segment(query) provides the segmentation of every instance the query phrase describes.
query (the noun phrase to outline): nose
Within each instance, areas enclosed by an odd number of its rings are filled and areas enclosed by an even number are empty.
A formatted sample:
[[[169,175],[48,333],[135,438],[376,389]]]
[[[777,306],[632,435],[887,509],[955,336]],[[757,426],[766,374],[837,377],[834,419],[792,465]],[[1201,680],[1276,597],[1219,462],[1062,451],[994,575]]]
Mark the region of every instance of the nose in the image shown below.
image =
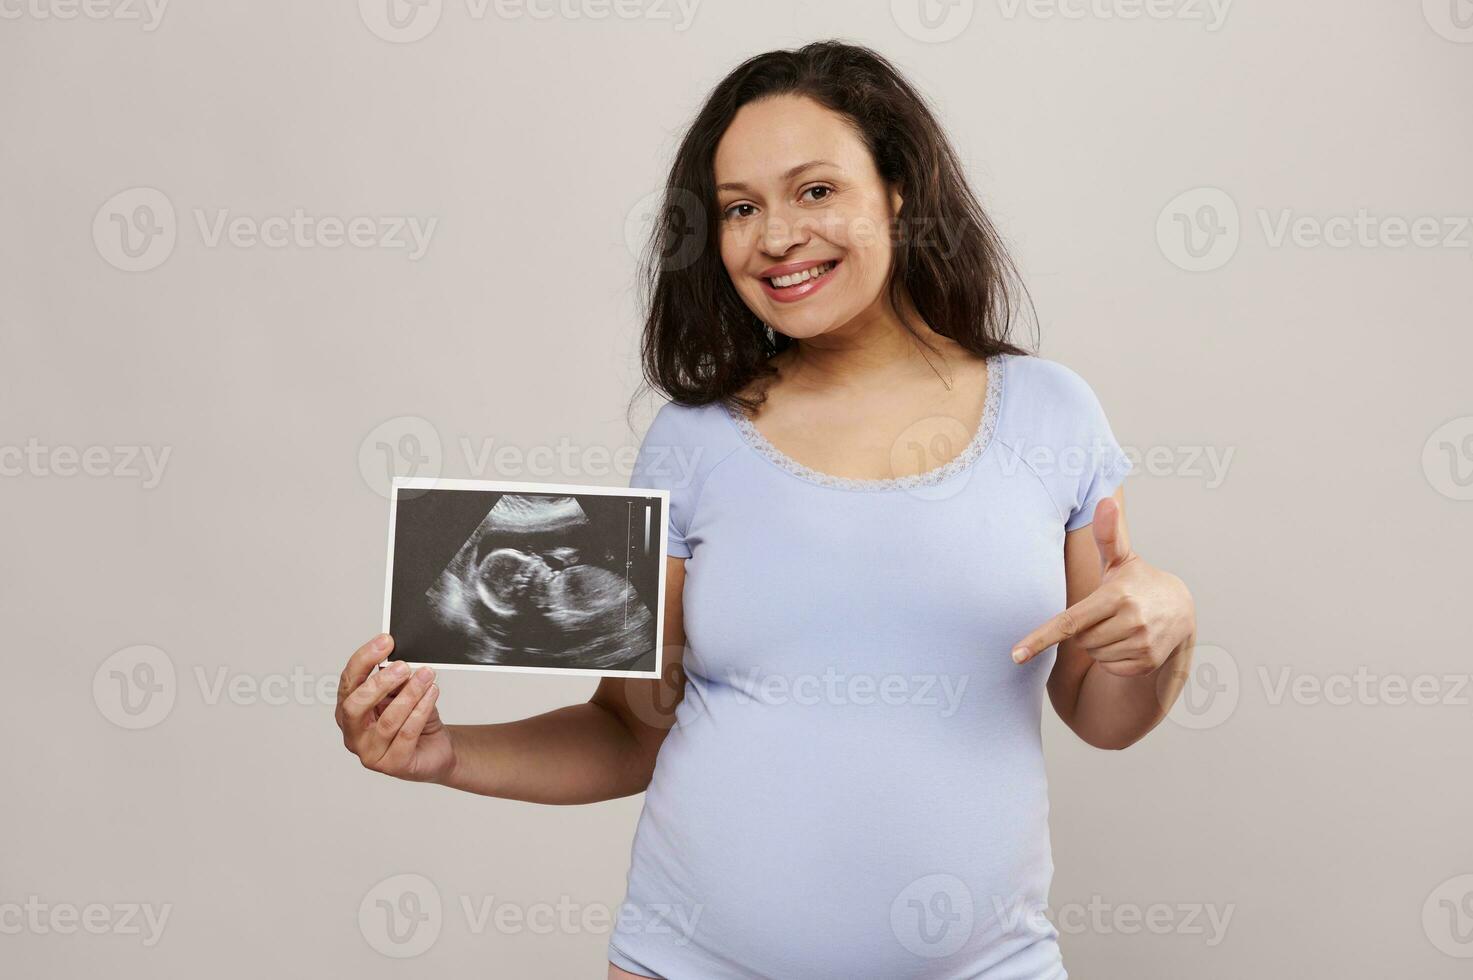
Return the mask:
[[[762,228],[762,248],[766,253],[780,257],[797,245],[807,244],[811,236],[811,229],[801,215],[794,215],[788,208],[776,207],[767,212]]]

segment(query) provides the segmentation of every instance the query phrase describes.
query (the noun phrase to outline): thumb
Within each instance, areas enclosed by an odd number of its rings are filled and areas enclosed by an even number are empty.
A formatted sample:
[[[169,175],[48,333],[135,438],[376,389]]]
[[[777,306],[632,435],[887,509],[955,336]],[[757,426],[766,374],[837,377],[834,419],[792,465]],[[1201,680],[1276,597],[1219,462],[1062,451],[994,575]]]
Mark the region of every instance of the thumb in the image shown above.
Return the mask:
[[[1107,571],[1112,567],[1124,563],[1131,555],[1131,549],[1122,524],[1121,512],[1118,502],[1112,497],[1106,497],[1099,501],[1096,507],[1092,526],[1094,538],[1100,556],[1102,571]]]

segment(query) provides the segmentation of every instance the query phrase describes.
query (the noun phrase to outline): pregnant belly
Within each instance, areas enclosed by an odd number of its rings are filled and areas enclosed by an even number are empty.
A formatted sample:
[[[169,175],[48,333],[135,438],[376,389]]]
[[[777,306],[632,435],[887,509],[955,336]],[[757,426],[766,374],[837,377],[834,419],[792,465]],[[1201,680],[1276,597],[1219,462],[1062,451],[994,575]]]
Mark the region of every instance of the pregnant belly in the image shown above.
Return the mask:
[[[628,900],[647,909],[664,902],[681,911],[692,949],[708,949],[767,976],[841,976],[841,958],[853,966],[849,976],[950,976],[938,964],[990,962],[1052,937],[1052,928],[1038,921],[1052,872],[1041,756],[1026,735],[977,742],[981,729],[961,721],[950,727],[899,712],[783,711],[758,706],[741,713],[716,704],[708,717],[672,731],[662,749],[637,832]],[[649,934],[633,942],[659,942]]]

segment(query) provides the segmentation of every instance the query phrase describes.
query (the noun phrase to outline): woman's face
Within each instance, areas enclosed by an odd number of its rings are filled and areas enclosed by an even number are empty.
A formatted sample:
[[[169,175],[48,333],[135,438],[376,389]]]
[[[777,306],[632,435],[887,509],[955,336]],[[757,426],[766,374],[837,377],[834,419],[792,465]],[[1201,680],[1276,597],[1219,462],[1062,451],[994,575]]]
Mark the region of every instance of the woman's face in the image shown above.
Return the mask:
[[[888,281],[891,258],[890,226],[901,200],[882,180],[864,143],[842,116],[805,97],[780,96],[749,103],[739,110],[718,144],[714,161],[721,257],[731,280],[748,307],[771,328],[792,338],[809,338],[844,327],[866,313],[878,300]]]

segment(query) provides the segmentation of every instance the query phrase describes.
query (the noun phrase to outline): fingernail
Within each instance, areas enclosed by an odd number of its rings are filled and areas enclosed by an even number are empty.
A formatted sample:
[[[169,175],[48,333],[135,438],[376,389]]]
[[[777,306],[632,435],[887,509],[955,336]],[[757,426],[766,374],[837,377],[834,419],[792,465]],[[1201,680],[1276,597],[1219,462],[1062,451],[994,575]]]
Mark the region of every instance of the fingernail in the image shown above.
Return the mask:
[[[390,637],[386,634],[380,634],[373,642],[375,648],[382,651],[389,649],[391,642]]]
[[[427,682],[433,677],[433,672],[428,668],[420,668],[415,675],[415,679],[422,684]]]
[[[388,669],[391,675],[397,677],[407,674],[409,669],[407,663],[403,661],[395,661]]]
[[[1012,650],[1012,658],[1015,663],[1021,663],[1028,655],[1028,648],[1020,646]]]

